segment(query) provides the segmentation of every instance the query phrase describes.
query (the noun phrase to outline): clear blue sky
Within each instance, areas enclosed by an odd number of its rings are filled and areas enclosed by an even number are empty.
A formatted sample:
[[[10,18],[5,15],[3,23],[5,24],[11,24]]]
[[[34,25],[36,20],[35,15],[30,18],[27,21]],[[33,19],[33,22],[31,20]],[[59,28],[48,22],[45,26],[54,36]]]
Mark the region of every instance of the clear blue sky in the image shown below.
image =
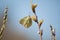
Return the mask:
[[[29,29],[24,28],[24,26],[21,25],[21,24],[19,24],[19,21],[22,18],[28,15],[33,15],[33,13],[31,9],[31,6],[30,6],[30,0],[0,0],[0,12],[3,12],[3,11],[6,7],[7,6],[9,11],[8,11],[8,22],[10,23],[8,25],[11,25],[9,27],[10,30],[12,29],[14,31],[16,32],[19,33],[20,30],[24,31],[25,33],[27,33],[29,36],[32,36],[34,39],[39,40],[39,37],[37,33],[37,31],[38,31],[37,24],[34,21],[32,25]],[[44,22],[42,26],[41,29],[43,29],[43,40],[49,40],[50,39],[50,35],[52,35],[50,34],[51,32],[50,32],[50,28],[49,25],[51,24],[56,29],[56,38],[57,40],[60,40],[60,36],[59,35],[60,35],[60,0],[33,0],[33,3],[37,3],[39,5],[37,6],[36,11],[38,18],[40,20],[40,19],[44,19]],[[1,14],[1,13],[0,13]],[[1,15],[0,16],[1,16]]]

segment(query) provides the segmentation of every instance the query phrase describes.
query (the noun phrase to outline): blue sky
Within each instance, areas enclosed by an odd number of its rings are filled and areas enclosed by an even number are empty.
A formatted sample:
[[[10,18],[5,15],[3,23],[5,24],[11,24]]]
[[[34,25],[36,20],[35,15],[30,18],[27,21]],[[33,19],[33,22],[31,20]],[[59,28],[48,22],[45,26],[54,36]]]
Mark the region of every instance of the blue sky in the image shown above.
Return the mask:
[[[9,11],[8,12],[8,20],[9,30],[11,30],[11,29],[19,34],[20,32],[19,31],[21,30],[26,33],[30,36],[31,36],[37,40],[39,40],[39,37],[37,33],[38,30],[37,25],[34,21],[32,25],[29,29],[24,28],[24,25],[23,27],[20,23],[19,25],[19,20],[24,17],[30,15],[34,15],[31,9],[30,2],[30,0],[0,0],[0,12],[2,12],[3,12],[7,5]],[[60,30],[59,32],[60,26],[60,0],[33,0],[32,4],[33,3],[37,3],[38,5],[36,9],[37,17],[38,15],[38,20],[44,19],[44,21],[42,25],[41,29],[43,29],[43,40],[49,40],[51,35],[50,29],[49,25],[50,27],[50,23],[56,30],[56,39],[59,40],[60,40],[60,35],[59,37],[60,33]],[[0,13],[1,14],[3,13]],[[0,15],[0,16],[1,16],[2,15]]]

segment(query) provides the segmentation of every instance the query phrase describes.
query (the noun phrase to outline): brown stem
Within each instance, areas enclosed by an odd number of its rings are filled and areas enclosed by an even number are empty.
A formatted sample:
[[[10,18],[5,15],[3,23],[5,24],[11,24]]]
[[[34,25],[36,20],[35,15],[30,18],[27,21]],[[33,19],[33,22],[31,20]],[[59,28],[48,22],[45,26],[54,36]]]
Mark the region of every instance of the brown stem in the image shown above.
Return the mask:
[[[40,34],[40,40],[42,40],[42,36]]]
[[[52,40],[52,34],[51,36],[51,40]]]
[[[56,40],[56,37],[54,35],[54,40]]]

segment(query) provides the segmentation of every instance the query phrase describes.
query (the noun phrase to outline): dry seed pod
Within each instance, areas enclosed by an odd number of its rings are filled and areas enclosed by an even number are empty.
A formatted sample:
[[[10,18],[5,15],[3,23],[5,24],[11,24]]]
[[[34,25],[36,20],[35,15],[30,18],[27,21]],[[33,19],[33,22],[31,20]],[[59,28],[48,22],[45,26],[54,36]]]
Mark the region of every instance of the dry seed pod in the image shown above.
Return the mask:
[[[51,31],[53,36],[55,36],[55,29],[51,26],[53,25],[50,25]]]
[[[43,34],[43,30],[39,30],[41,31],[38,31],[38,34],[42,36]]]
[[[40,20],[38,24],[39,25],[39,29],[40,28],[44,20],[42,20],[44,19]]]
[[[55,29],[52,29],[52,35],[55,36]]]
[[[33,13],[35,13],[35,9],[37,6],[37,4],[32,4],[32,9]]]
[[[55,36],[56,34],[55,35],[55,30],[52,26],[51,24],[50,26],[52,35],[54,38],[52,39],[56,40]]]
[[[52,39],[56,40],[55,36],[56,34],[55,33],[55,29],[53,27],[52,31],[52,35],[54,38]]]

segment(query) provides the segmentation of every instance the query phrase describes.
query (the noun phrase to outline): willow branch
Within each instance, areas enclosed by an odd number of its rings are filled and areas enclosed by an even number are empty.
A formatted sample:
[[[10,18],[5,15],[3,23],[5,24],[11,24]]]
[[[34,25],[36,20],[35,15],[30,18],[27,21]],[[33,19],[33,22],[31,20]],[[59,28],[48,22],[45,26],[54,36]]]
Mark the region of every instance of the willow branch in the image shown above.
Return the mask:
[[[1,28],[0,31],[0,40],[2,39],[2,35],[4,30],[6,26],[7,18],[7,13],[8,9],[7,7],[4,11],[3,23]]]

